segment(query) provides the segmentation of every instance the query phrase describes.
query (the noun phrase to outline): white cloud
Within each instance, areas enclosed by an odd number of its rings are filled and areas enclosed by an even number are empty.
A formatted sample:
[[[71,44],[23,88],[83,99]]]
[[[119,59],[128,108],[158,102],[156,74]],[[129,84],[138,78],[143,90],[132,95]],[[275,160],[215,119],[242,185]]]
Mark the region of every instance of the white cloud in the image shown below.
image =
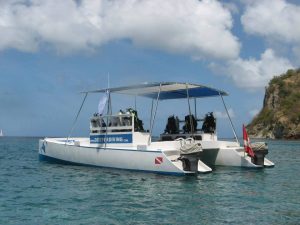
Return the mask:
[[[237,86],[251,90],[263,89],[275,75],[279,75],[294,67],[300,60],[300,6],[289,3],[284,0],[268,1],[270,0],[241,0],[245,7],[245,11],[241,17],[241,21],[245,31],[250,34],[253,34],[261,37],[261,40],[266,40],[266,50],[261,54],[259,58],[243,58],[239,57],[235,59],[231,59],[224,62],[211,63],[210,67],[216,74],[223,74],[232,79]]]
[[[279,42],[283,44],[290,44],[293,46],[299,46],[293,49],[295,50],[299,50],[300,44],[300,6],[293,4],[289,3],[284,0],[278,0],[270,2],[269,0],[256,0],[252,1],[248,1],[247,0],[244,15],[240,18],[246,32],[266,38],[269,40]],[[300,52],[295,52],[296,54],[300,54]]]
[[[112,40],[129,39],[135,44],[139,46],[155,48],[165,51],[189,55],[196,58],[207,58],[230,59],[235,58],[239,55],[240,45],[237,39],[231,32],[233,21],[229,10],[216,0],[205,0],[201,1],[195,0],[125,0],[121,1],[113,0],[99,0],[95,1],[85,0],[80,1],[66,0],[13,0],[11,1],[0,1],[0,50],[14,48],[23,51],[37,51],[42,44],[53,46],[60,52],[67,52],[81,50],[92,50]]]
[[[216,117],[217,118],[221,119],[228,118],[228,116],[226,112],[216,111],[215,110],[214,114]],[[236,117],[235,116],[235,114],[232,108],[229,108],[228,111],[229,116],[232,118]]]
[[[271,78],[276,75],[279,75],[285,72],[289,69],[293,68],[293,66],[288,59],[281,57],[277,56],[272,49],[267,49],[261,56],[259,60],[252,58],[248,59],[244,59],[238,58],[239,59],[229,61],[226,68],[223,68],[223,73],[224,73],[231,77],[237,86],[250,89],[255,89],[265,87],[268,83]]]

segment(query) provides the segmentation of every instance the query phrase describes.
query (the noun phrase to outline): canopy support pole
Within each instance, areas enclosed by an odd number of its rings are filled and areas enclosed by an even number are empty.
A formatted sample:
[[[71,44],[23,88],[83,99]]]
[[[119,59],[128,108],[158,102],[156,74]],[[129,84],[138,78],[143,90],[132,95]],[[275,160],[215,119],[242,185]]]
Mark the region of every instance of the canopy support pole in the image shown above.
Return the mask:
[[[188,84],[186,84],[186,89],[187,97],[189,112],[189,117],[191,128],[192,137],[194,134],[194,125],[192,119],[192,114],[190,104],[190,100],[188,88]]]
[[[83,100],[80,107],[75,119],[72,125],[72,127],[67,138],[67,143],[69,139],[72,134],[73,130],[74,130],[75,126],[76,123],[78,118],[83,106],[88,94],[87,92],[86,92]]]
[[[112,114],[111,107],[111,95],[109,91],[108,94],[108,99],[107,110],[106,125],[105,140],[105,147],[104,147],[106,150],[107,142],[107,131],[109,124],[108,125],[109,120],[108,122],[109,118],[109,114],[111,115]],[[111,110],[111,114],[110,113]]]
[[[195,109],[194,107],[195,113],[195,117],[197,121],[197,105],[196,98],[194,98],[194,105]]]
[[[150,123],[149,124],[151,129],[152,119],[153,111],[154,99],[152,99],[151,103],[152,101],[151,106],[150,119]]]
[[[112,115],[112,106],[111,95],[109,91],[109,96],[108,100],[109,106],[109,115]]]
[[[161,83],[159,87],[159,93],[158,91],[156,102],[155,109],[153,117],[150,128],[150,134],[148,140],[148,145],[150,145],[151,138],[154,124],[155,119],[157,111],[158,104],[159,100],[159,98],[161,90]]]
[[[231,126],[233,132],[237,143],[240,145],[240,143],[237,137],[235,129],[232,121],[228,111],[224,100],[223,97],[219,91],[219,94],[221,98],[226,112],[230,122]]]

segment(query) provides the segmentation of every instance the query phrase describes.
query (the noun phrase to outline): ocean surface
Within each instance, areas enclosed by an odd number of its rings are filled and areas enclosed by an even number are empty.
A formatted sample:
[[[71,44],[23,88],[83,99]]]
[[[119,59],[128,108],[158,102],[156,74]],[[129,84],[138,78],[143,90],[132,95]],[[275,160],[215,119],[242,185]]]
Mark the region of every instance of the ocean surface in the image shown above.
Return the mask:
[[[172,176],[90,167],[62,165],[38,161],[38,138],[8,138],[2,137],[0,141],[0,224],[143,224],[300,224],[300,141],[267,141],[269,145],[269,158],[276,164],[274,168],[256,170],[228,167],[216,167],[212,173],[185,177]]]

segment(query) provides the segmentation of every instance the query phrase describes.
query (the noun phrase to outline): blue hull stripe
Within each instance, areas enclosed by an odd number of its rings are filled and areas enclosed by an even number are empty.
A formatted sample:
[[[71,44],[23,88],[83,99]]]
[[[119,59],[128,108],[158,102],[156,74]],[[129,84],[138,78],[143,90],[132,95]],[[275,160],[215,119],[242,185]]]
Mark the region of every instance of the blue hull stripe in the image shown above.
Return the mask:
[[[52,163],[62,164],[67,165],[86,166],[91,167],[106,168],[122,170],[131,171],[142,172],[153,173],[169,175],[174,175],[178,176],[191,175],[189,174],[173,172],[154,171],[149,170],[145,170],[129,169],[119,168],[103,166],[91,165],[92,164],[79,163],[63,160],[48,156],[40,154],[39,155],[39,160],[42,161],[46,161]]]

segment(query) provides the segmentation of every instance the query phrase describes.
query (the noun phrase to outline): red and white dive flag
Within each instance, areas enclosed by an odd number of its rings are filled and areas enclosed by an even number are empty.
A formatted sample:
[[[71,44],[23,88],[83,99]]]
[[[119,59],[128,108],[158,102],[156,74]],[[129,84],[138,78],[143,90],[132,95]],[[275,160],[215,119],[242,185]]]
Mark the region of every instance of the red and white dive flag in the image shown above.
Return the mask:
[[[156,157],[155,160],[155,164],[158,164],[159,165],[163,163],[163,157]]]
[[[254,157],[254,153],[250,145],[250,141],[246,130],[244,124],[243,127],[243,132],[244,148],[246,153],[253,158]]]

